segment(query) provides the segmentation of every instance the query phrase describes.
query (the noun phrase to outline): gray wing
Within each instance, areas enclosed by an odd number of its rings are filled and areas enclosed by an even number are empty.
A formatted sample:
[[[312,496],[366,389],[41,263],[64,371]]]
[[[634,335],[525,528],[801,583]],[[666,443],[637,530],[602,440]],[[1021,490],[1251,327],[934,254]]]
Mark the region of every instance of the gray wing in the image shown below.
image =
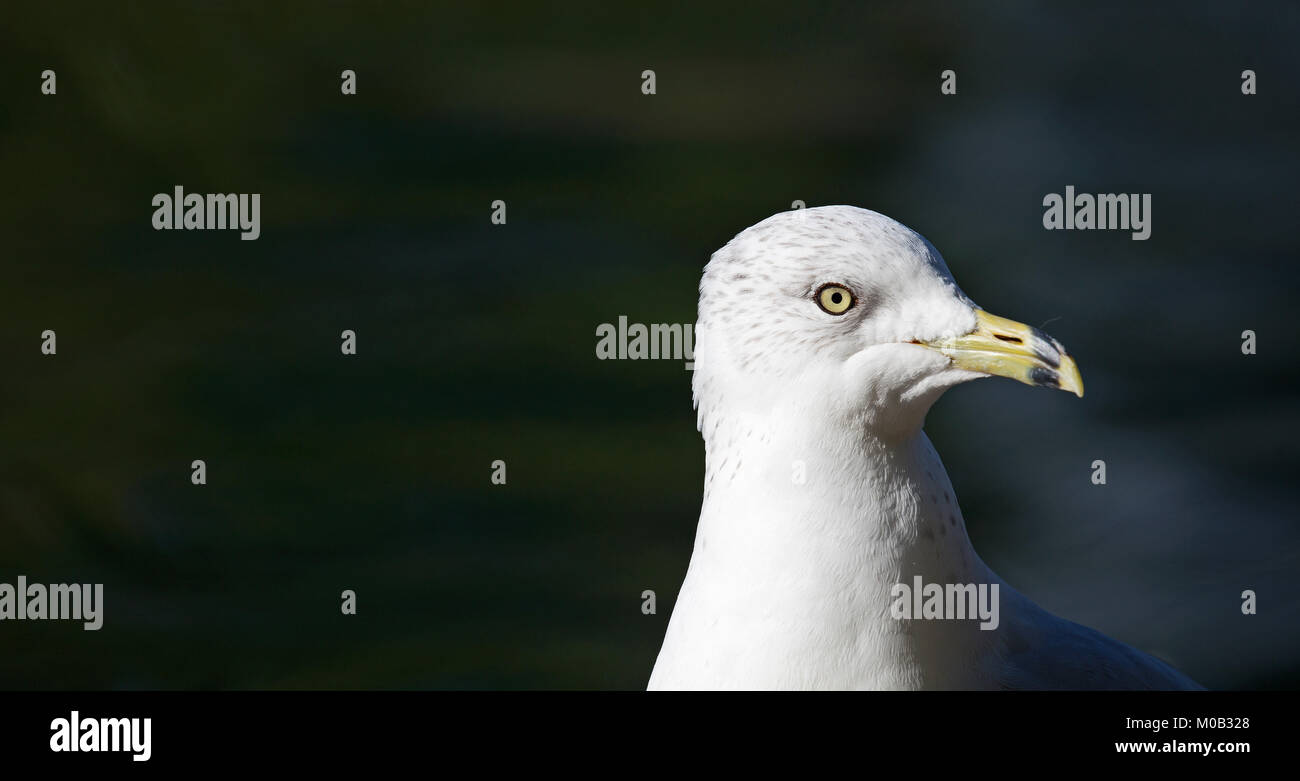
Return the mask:
[[[1026,605],[1015,624],[1005,627],[1003,655],[999,682],[1004,689],[1048,690],[1204,690],[1200,685],[1166,663],[1092,629],[1055,616],[1025,600]]]

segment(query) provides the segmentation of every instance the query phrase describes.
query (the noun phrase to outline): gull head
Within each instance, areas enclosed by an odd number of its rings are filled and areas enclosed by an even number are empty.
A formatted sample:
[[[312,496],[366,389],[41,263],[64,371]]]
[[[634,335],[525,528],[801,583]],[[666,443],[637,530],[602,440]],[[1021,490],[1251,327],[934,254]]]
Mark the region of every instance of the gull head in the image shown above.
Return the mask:
[[[919,430],[930,406],[948,387],[980,377],[1002,376],[1035,386],[1063,389],[1082,396],[1082,382],[1075,362],[1056,340],[1034,327],[986,313],[959,289],[939,252],[921,235],[880,213],[848,206],[830,206],[782,212],[743,231],[712,256],[701,277],[695,358],[694,392],[702,431],[712,421],[734,416],[792,415],[806,421],[811,415],[842,425],[860,425],[880,435],[903,436]]]

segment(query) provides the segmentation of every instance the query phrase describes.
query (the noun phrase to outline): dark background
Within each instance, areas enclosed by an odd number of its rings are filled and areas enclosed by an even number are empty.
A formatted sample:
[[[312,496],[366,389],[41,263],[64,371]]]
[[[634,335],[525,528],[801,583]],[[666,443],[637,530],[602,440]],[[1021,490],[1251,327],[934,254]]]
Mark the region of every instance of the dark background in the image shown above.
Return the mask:
[[[0,359],[0,582],[104,582],[105,628],[86,633],[77,621],[0,623],[0,688],[637,688],[645,685],[690,554],[702,483],[702,452],[681,361],[596,361],[594,328],[605,321],[693,322],[699,272],[711,253],[744,227],[801,201],[871,207],[914,227],[940,248],[963,289],[988,310],[1045,327],[1077,356],[1089,392],[1083,400],[992,379],[955,389],[935,407],[927,428],[950,471],[978,550],[997,572],[1044,607],[1167,658],[1209,687],[1273,688],[1299,685],[1296,354],[1297,6],[1288,3],[1200,2],[1139,9],[1129,2],[802,5],[795,3],[568,5],[277,4],[255,10],[198,2],[163,6],[8,6],[0,33]],[[262,238],[246,243],[232,231],[152,231],[150,198],[178,184],[190,192],[261,192]],[[1065,189],[1153,194],[1152,234],[1042,230],[1042,197]],[[359,356],[339,354],[341,330],[358,331]],[[58,330],[58,356],[40,355],[40,331]],[[339,615],[341,590],[357,590],[359,615]],[[958,95],[941,96],[939,71],[957,70]],[[508,461],[508,486],[490,485],[491,460]],[[207,460],[209,485],[191,486],[189,463]],[[1240,94],[1242,69],[1257,70],[1259,95]],[[41,95],[39,73],[57,70],[58,96]],[[358,95],[341,96],[339,72],[357,71]],[[1259,615],[1240,614],[1244,588],[1259,592]],[[1092,486],[1090,463],[1107,460],[1109,485]],[[492,200],[508,202],[508,225],[489,223]],[[658,591],[658,614],[642,616],[640,592]],[[1259,354],[1241,355],[1240,333],[1257,331]],[[656,70],[658,95],[642,95],[640,72]]]

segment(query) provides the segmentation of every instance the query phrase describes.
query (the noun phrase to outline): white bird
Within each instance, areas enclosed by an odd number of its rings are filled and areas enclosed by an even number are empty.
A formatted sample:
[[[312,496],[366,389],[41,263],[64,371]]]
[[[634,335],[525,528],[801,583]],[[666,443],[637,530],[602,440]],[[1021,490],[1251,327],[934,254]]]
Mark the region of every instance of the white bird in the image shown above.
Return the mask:
[[[693,390],[707,460],[704,497],[692,558],[651,677],[650,689],[1169,689],[1202,688],[1172,667],[1109,637],[1048,613],[1004,583],[974,552],[945,468],[922,429],[926,411],[947,388],[995,374],[1035,385],[1084,393],[1076,363],[1056,341],[1037,329],[983,312],[958,288],[938,251],[922,236],[884,215],[846,205],[782,212],[745,230],[712,256],[701,277]],[[912,615],[900,585],[959,586],[942,619]],[[996,625],[957,614],[967,585],[981,586],[996,599]]]

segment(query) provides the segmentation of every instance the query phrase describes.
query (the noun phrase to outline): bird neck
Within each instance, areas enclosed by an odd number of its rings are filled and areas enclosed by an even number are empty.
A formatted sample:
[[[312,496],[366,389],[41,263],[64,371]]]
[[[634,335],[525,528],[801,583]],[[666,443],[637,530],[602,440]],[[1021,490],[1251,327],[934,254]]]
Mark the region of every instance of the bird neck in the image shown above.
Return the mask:
[[[757,419],[720,420],[706,438],[706,484],[693,565],[767,574],[761,579],[770,583],[797,581],[827,591],[809,598],[831,597],[845,589],[868,589],[878,594],[898,582],[910,583],[919,575],[928,583],[987,582],[987,571],[971,546],[952,485],[934,448],[920,429],[901,439],[886,438],[830,420],[785,427]]]
[[[806,416],[798,427],[782,427],[761,419],[717,421],[706,432],[706,492],[691,562],[656,671],[662,685],[753,688],[786,687],[873,688],[984,688],[992,679],[985,667],[998,633],[981,631],[975,621],[902,620],[893,614],[898,584],[978,584],[996,581],[972,549],[948,477],[927,438],[919,431],[899,442],[851,432],[835,422],[809,425]]]

